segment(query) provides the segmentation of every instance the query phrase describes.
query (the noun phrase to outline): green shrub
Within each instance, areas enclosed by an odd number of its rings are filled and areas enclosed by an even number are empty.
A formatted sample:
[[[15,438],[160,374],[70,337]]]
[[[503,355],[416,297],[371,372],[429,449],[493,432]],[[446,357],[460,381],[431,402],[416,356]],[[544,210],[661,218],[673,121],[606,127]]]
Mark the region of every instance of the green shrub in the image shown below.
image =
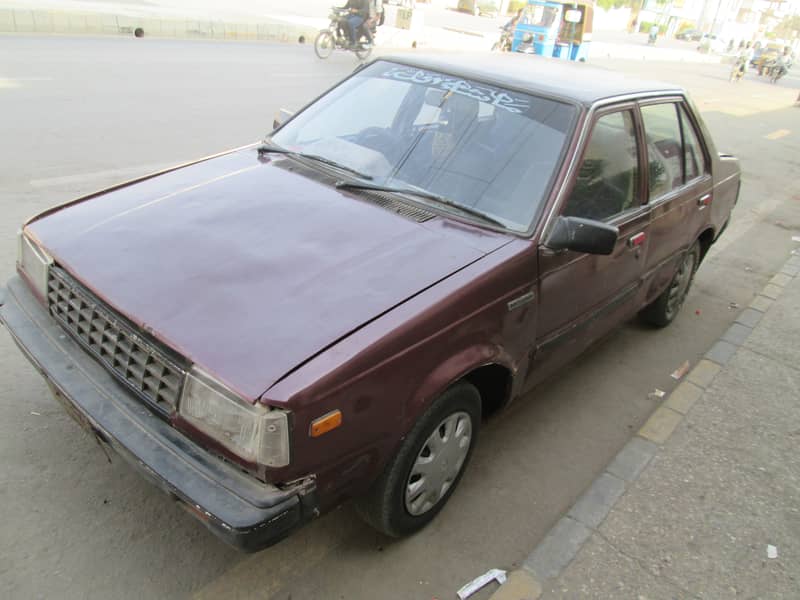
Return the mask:
[[[642,33],[649,33],[650,28],[654,23],[652,22],[644,21],[639,23],[639,27],[638,31]],[[659,34],[665,34],[667,29],[665,25],[659,25]]]
[[[515,14],[518,10],[527,7],[527,0],[510,0],[507,10],[507,14],[511,15]]]

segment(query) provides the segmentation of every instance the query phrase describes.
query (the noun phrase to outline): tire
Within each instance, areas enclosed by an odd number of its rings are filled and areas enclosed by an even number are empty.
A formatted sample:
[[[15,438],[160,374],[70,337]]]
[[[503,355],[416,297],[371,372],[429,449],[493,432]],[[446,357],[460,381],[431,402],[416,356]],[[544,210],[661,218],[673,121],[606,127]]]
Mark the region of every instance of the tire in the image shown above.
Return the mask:
[[[370,55],[372,51],[372,46],[370,45],[366,47],[360,46],[356,48],[354,52],[358,59],[362,61],[366,60]]]
[[[416,423],[403,442],[398,452],[364,496],[356,501],[356,508],[362,519],[379,531],[391,537],[399,537],[411,534],[423,528],[438,514],[456,488],[467,466],[477,441],[481,415],[481,401],[479,392],[472,384],[462,381],[451,387],[432,403]],[[425,476],[418,472],[429,463],[436,469]],[[440,443],[447,437],[438,451],[431,443],[435,439]],[[468,446],[465,453],[461,441],[467,439]]]
[[[332,53],[335,47],[335,41],[333,36],[329,30],[322,30],[315,39],[314,44],[314,49],[317,56],[321,59],[327,59]]]
[[[696,271],[699,265],[701,255],[699,243],[695,242],[682,258],[680,264],[667,289],[650,304],[641,311],[640,315],[644,321],[657,327],[664,327],[670,324],[678,314],[691,286]]]

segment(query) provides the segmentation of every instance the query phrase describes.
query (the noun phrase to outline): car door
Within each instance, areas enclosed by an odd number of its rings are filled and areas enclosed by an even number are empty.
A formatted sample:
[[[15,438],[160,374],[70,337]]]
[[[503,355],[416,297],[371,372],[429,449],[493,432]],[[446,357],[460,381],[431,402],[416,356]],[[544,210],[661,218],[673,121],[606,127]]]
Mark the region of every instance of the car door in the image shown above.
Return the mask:
[[[708,219],[708,207],[711,203],[713,184],[709,169],[707,156],[681,98],[648,101],[640,106],[648,168],[648,201],[650,208],[650,246],[646,262],[644,277],[647,290],[645,302],[652,300],[666,288],[672,278],[682,253],[694,242]]]
[[[567,192],[562,198],[556,214],[586,218],[605,222],[619,228],[619,237],[611,255],[593,255],[571,251],[554,251],[541,244],[539,250],[539,311],[530,385],[534,384],[587,348],[592,342],[629,316],[637,309],[637,298],[649,245],[649,208],[645,201],[645,182],[642,176],[643,155],[640,142],[641,126],[635,104],[624,104],[598,111],[593,120],[591,132]]]

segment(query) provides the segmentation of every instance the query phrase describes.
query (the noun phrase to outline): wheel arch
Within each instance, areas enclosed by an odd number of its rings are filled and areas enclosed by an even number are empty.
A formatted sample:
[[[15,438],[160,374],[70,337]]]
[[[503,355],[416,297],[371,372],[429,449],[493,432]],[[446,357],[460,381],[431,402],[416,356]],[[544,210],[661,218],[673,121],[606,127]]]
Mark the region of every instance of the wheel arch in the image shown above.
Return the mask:
[[[704,259],[706,254],[710,248],[712,244],[715,239],[715,234],[713,228],[709,227],[702,231],[696,240],[700,246],[701,255],[700,257],[701,261]]]
[[[452,386],[461,381],[467,381],[476,387],[481,396],[482,416],[486,417],[496,412],[507,404],[510,399],[516,369],[510,356],[500,348],[487,345],[476,345],[464,349],[456,354],[452,355],[427,373],[411,398],[406,413],[406,429],[410,428],[431,402]]]

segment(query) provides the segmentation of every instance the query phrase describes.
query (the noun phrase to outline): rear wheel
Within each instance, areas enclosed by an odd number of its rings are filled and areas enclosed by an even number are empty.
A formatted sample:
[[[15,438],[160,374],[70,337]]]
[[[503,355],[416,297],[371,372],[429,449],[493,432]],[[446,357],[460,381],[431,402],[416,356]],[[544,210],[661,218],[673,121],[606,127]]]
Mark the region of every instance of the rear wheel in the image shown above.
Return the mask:
[[[672,280],[666,290],[649,305],[642,310],[640,314],[645,321],[658,327],[664,327],[672,322],[677,315],[684,302],[690,288],[696,270],[699,265],[701,253],[699,243],[695,242],[682,259],[678,268]]]
[[[414,533],[430,522],[443,507],[457,486],[470,458],[477,439],[481,413],[480,395],[474,386],[466,382],[460,382],[448,390],[432,403],[415,425],[404,441],[397,455],[393,458],[365,496],[357,501],[356,506],[359,513],[367,523],[387,535],[398,537]]]
[[[314,43],[314,49],[317,56],[321,59],[326,59],[331,55],[335,47],[335,41],[333,36],[329,30],[322,30],[317,36]]]

